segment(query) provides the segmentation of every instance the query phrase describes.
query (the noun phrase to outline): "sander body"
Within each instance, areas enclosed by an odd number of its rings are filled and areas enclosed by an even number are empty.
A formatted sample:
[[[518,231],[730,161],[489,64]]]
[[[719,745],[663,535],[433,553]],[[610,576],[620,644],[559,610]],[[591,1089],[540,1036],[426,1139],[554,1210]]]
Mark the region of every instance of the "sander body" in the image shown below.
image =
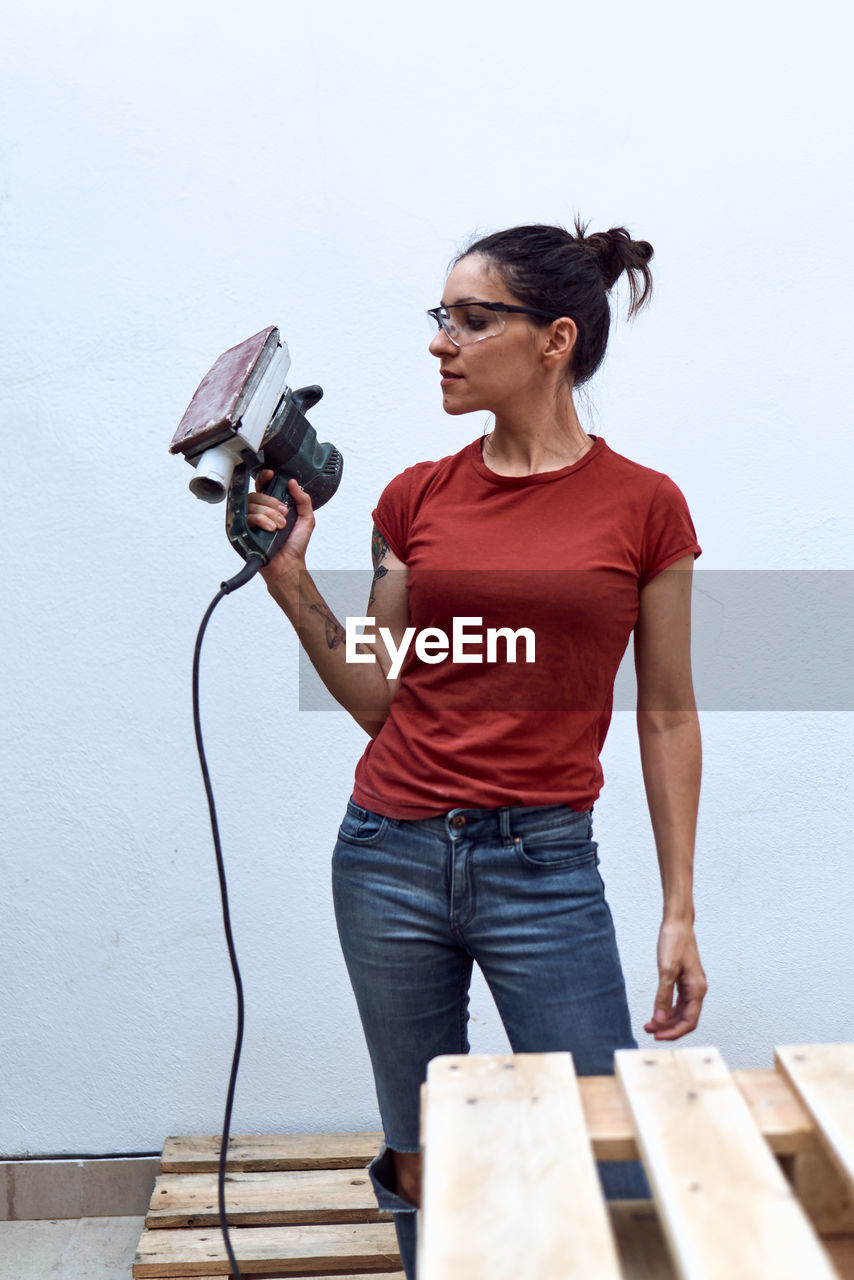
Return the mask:
[[[183,454],[196,471],[188,486],[197,497],[210,503],[226,499],[226,531],[230,542],[245,560],[259,558],[266,564],[286,541],[296,519],[296,508],[286,485],[292,476],[309,495],[316,510],[333,496],[341,480],[343,458],[333,444],[319,442],[305,415],[324,395],[317,384],[293,390],[286,384],[291,357],[275,326],[270,326],[222,354],[202,380],[181,420],[170,446],[170,452]],[[264,491],[286,506],[286,526],[274,532],[249,527],[247,516],[250,479],[264,468],[275,472]]]

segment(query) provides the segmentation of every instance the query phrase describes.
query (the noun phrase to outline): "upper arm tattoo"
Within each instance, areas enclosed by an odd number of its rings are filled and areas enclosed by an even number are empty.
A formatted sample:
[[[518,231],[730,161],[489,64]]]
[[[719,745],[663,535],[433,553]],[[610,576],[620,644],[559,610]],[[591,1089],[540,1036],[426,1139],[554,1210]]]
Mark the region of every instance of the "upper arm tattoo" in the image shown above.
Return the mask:
[[[377,582],[388,573],[388,569],[382,563],[390,549],[388,544],[378,529],[374,526],[372,536],[371,551],[374,570],[368,605],[369,610],[373,605],[375,601],[375,590]]]

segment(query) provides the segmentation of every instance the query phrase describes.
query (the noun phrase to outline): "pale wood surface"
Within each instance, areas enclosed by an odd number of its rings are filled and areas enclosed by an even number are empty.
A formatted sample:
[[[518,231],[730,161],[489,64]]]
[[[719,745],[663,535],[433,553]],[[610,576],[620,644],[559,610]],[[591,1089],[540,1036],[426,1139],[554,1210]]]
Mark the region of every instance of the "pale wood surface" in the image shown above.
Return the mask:
[[[644,1200],[609,1202],[608,1209],[617,1243],[624,1280],[678,1280],[676,1272],[654,1202]]]
[[[732,1075],[750,1110],[754,1121],[776,1155],[793,1155],[808,1148],[814,1127],[809,1115],[793,1089],[775,1069],[733,1071]],[[578,1082],[588,1131],[596,1160],[631,1160],[639,1158],[632,1116],[621,1087],[614,1076],[578,1077]]]
[[[808,1148],[813,1135],[813,1124],[806,1110],[797,1096],[777,1070],[769,1069],[733,1070],[731,1075],[748,1106],[755,1124],[776,1155],[793,1155]]]
[[[808,1148],[814,1127],[809,1115],[793,1089],[775,1069],[733,1071],[732,1075],[750,1110],[755,1123],[776,1154],[793,1155]],[[639,1158],[632,1116],[621,1087],[614,1076],[578,1077],[578,1081],[588,1131],[596,1160],[630,1160]]]
[[[746,1104],[716,1049],[617,1051],[615,1065],[635,1122],[640,1149],[678,1272],[686,1280],[828,1280],[836,1274],[771,1152],[755,1127]]]
[[[614,1202],[608,1206],[619,1249],[624,1280],[678,1280],[678,1274],[674,1266],[664,1233],[661,1227],[654,1202],[649,1201]],[[824,1239],[822,1243],[834,1266],[840,1280],[854,1280],[854,1235]]]
[[[596,1158],[602,1160],[626,1160],[638,1158],[633,1124],[626,1101],[613,1076],[578,1077],[579,1091],[588,1134],[591,1140]]]
[[[747,1276],[814,1280],[833,1275],[854,1280],[854,1189],[850,1175],[854,1105],[852,1047],[790,1046],[777,1051],[777,1069],[727,1072],[721,1063],[700,1063],[708,1075],[681,1068],[655,1104],[642,1100],[641,1107],[662,1112],[642,1141],[659,1151],[660,1179],[673,1185],[660,1214],[674,1213],[709,1242],[704,1268],[692,1270],[674,1261],[673,1227],[664,1227],[655,1202],[606,1205],[619,1256],[618,1271],[605,1273],[589,1262],[584,1280],[615,1274],[625,1280],[676,1280],[676,1276],[739,1280]],[[244,1274],[252,1277],[312,1276],[314,1280],[366,1280],[380,1273],[388,1280],[403,1280],[392,1224],[377,1209],[366,1167],[384,1141],[381,1132],[237,1136],[230,1143],[227,1198]],[[591,1149],[597,1159],[630,1159],[638,1156],[634,1114],[621,1083],[613,1077],[581,1077],[576,1083],[583,1123],[558,1139],[529,1098],[521,1104],[534,1126],[509,1127],[501,1117],[510,1105],[500,1074],[491,1094],[484,1090],[459,1119],[463,1127],[478,1113],[476,1141],[462,1128],[453,1138],[472,1170],[472,1148],[481,1206],[474,1228],[480,1239],[505,1232],[519,1206],[498,1198],[476,1169],[485,1164],[489,1180],[500,1173],[495,1151],[502,1146],[520,1204],[537,1179],[518,1190],[519,1163],[508,1149],[515,1143],[523,1152],[552,1143],[561,1162],[570,1148]],[[133,1274],[137,1277],[192,1277],[197,1280],[221,1280],[229,1271],[218,1227],[216,1196],[219,1136],[167,1139],[162,1166]],[[751,1128],[760,1148],[784,1156],[795,1187],[817,1230],[833,1234],[806,1263],[786,1244],[788,1271],[765,1247],[766,1236],[783,1238],[775,1216],[789,1200],[784,1179],[782,1196],[774,1159],[757,1172],[738,1145]],[[523,1265],[509,1257],[503,1274],[524,1280],[531,1250],[523,1248]],[[715,1056],[713,1050],[640,1050],[635,1059],[690,1053]],[[442,1276],[442,1280],[477,1280],[477,1268],[467,1266]],[[524,1230],[538,1235],[537,1211],[516,1218]],[[574,1196],[564,1193],[556,1217],[560,1222]],[[501,1278],[502,1270],[487,1259],[483,1275]],[[550,1272],[533,1263],[530,1276],[547,1280]],[[556,1186],[560,1180],[543,1172],[543,1150],[537,1175]],[[471,1066],[485,1059],[465,1058],[448,1060]],[[758,1270],[745,1269],[751,1257],[761,1259]],[[382,1231],[380,1239],[360,1233]],[[762,1221],[752,1221],[758,1204]],[[745,1108],[754,1124],[745,1126]],[[560,1280],[574,1273],[561,1269]]]
[[[442,1056],[429,1064],[424,1122],[424,1175],[419,1242],[419,1280],[617,1280],[621,1276],[615,1243],[600,1189],[570,1055],[555,1053],[482,1057]]]
[[[281,1172],[227,1173],[225,1185],[226,1211],[229,1223],[237,1226],[301,1224],[324,1222],[365,1222],[392,1221],[389,1214],[380,1214],[367,1171],[342,1169]],[[165,1174],[156,1179],[145,1224],[148,1229],[212,1226],[219,1222],[217,1174]]]
[[[854,1197],[850,1181],[839,1172],[836,1164],[828,1155],[816,1136],[811,1146],[793,1158],[792,1180],[795,1191],[815,1228],[822,1235],[848,1234],[854,1239]]]
[[[243,1135],[230,1139],[228,1170],[254,1172],[296,1169],[366,1168],[384,1141],[381,1131],[349,1134]],[[735,1070],[732,1075],[749,1106],[759,1128],[777,1155],[793,1154],[808,1147],[814,1126],[801,1101],[777,1070]],[[583,1109],[595,1156],[599,1160],[638,1159],[632,1116],[618,1082],[611,1076],[579,1077],[578,1081]],[[163,1173],[208,1173],[218,1169],[220,1137],[212,1135],[197,1137],[167,1137],[161,1165]]]
[[[242,1273],[247,1276],[274,1272],[282,1275],[325,1274],[332,1272],[392,1272],[400,1270],[400,1260],[394,1227],[390,1224],[371,1225],[249,1228],[239,1228],[231,1232],[232,1246]],[[221,1232],[215,1229],[177,1231],[165,1230],[146,1231],[141,1238],[132,1272],[134,1280],[157,1277],[225,1276],[230,1272]]]
[[[272,1170],[306,1169],[364,1168],[375,1156],[383,1140],[382,1133],[364,1132],[359,1133],[264,1135],[235,1136],[230,1139],[227,1169],[257,1172]],[[219,1166],[220,1136],[172,1137],[166,1139],[161,1166],[162,1173],[197,1173],[215,1171]]]
[[[843,1177],[854,1190],[854,1045],[781,1046],[775,1050],[775,1060],[802,1101],[817,1127],[819,1138]]]

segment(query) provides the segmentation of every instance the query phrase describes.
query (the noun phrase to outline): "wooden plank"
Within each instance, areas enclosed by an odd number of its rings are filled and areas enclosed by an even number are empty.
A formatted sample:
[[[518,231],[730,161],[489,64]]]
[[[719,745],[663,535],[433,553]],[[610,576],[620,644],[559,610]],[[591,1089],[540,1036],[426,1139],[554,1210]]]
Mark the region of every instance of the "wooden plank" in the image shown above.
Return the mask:
[[[732,1075],[751,1111],[754,1121],[776,1154],[793,1155],[808,1148],[813,1131],[813,1123],[794,1091],[775,1069],[734,1071]],[[631,1160],[639,1158],[632,1116],[621,1087],[613,1076],[578,1077],[578,1081],[588,1131],[596,1160]]]
[[[733,1070],[731,1075],[749,1108],[754,1122],[775,1154],[789,1156],[808,1149],[812,1141],[814,1126],[805,1108],[793,1090],[774,1068],[767,1069]]]
[[[793,1155],[808,1148],[813,1131],[813,1123],[797,1095],[776,1070],[770,1069],[733,1071],[732,1076],[749,1107],[755,1123],[775,1153],[781,1155]],[[596,1160],[631,1160],[639,1158],[632,1117],[622,1089],[614,1076],[578,1077],[578,1081],[587,1125]]]
[[[234,1136],[230,1141],[227,1168],[232,1171],[253,1172],[306,1169],[366,1168],[384,1141],[381,1132],[332,1134],[274,1134]],[[777,1070],[733,1071],[732,1075],[752,1111],[755,1121],[776,1154],[793,1155],[809,1146],[814,1124],[799,1099]],[[578,1077],[582,1105],[597,1160],[621,1160],[638,1158],[633,1121],[622,1090],[613,1076]],[[216,1136],[170,1137],[165,1142],[161,1167],[163,1173],[204,1173],[218,1170],[220,1137]]]
[[[847,1234],[854,1238],[854,1198],[850,1182],[840,1174],[835,1163],[830,1158],[818,1138],[814,1137],[811,1147],[793,1157],[787,1170],[797,1196],[816,1230],[821,1236]]]
[[[655,1205],[651,1200],[609,1202],[607,1207],[617,1242],[624,1280],[677,1280],[677,1275]]]
[[[854,1195],[854,1044],[783,1046],[775,1049],[775,1061],[798,1095],[815,1123],[820,1141]]]
[[[364,1168],[373,1159],[383,1141],[383,1133],[361,1132],[362,1133],[245,1135],[230,1137],[227,1169],[236,1171],[259,1172],[274,1170],[309,1169]],[[161,1166],[162,1173],[200,1173],[218,1170],[221,1138],[215,1135],[198,1137],[171,1137],[166,1139]]]
[[[578,1077],[578,1085],[587,1131],[592,1142],[595,1157],[600,1160],[633,1160],[638,1158],[633,1122],[624,1096],[613,1076]]]
[[[363,1272],[395,1272],[400,1270],[400,1258],[393,1224],[374,1225],[247,1228],[239,1228],[229,1233],[242,1275],[274,1274],[284,1276]],[[132,1270],[134,1280],[174,1277],[228,1276],[229,1264],[221,1232],[217,1230],[158,1230],[143,1232]]]
[[[368,1222],[391,1221],[390,1215],[380,1213],[368,1173],[364,1171],[342,1169],[280,1172],[226,1174],[226,1209],[230,1226],[294,1225],[324,1222]],[[217,1174],[161,1174],[156,1180],[145,1225],[149,1230],[215,1226],[219,1223]]]
[[[684,1280],[828,1280],[837,1275],[782,1172],[751,1119],[749,1109],[715,1048],[647,1051],[621,1050],[614,1055],[618,1078],[624,1088],[636,1126],[639,1146],[679,1275]]]
[[[423,1125],[424,1161],[418,1280],[598,1280],[616,1280],[622,1273],[592,1154],[570,1054],[566,1053],[480,1056],[454,1055],[433,1059],[428,1069],[426,1103]]]

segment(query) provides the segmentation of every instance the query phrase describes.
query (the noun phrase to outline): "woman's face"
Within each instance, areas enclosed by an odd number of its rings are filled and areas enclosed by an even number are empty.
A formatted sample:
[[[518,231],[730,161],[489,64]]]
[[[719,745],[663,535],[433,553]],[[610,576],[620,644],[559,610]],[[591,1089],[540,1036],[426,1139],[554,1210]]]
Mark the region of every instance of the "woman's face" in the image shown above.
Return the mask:
[[[429,344],[429,351],[440,360],[443,407],[450,415],[486,410],[497,414],[511,412],[515,405],[530,404],[532,396],[542,395],[546,378],[557,371],[562,378],[567,360],[558,368],[553,355],[543,358],[549,348],[554,325],[541,329],[534,326],[528,316],[508,313],[504,318],[504,328],[497,334],[457,347],[441,328]],[[524,305],[507,287],[499,270],[481,255],[473,254],[458,262],[447,277],[441,305],[450,306],[479,301]],[[569,325],[576,330],[571,321],[560,321],[557,325]],[[462,319],[466,313],[455,313]]]

